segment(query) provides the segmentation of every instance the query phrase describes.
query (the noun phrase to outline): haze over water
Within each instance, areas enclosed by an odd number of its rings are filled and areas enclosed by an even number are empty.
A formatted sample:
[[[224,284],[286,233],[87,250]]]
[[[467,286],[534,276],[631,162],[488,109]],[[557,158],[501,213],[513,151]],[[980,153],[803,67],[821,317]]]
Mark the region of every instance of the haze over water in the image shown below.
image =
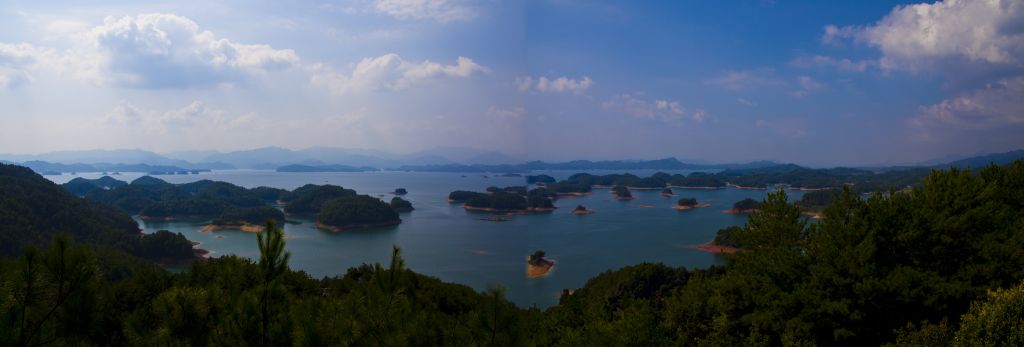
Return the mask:
[[[227,170],[200,174],[155,176],[172,183],[184,183],[204,179],[228,182],[246,187],[267,186],[292,190],[306,184],[333,184],[389,200],[394,189],[406,188],[416,211],[401,214],[402,224],[393,227],[332,233],[315,228],[314,220],[293,218],[284,226],[293,269],[305,271],[316,277],[342,275],[351,267],[377,262],[388,264],[392,245],[400,246],[408,268],[446,281],[468,285],[479,291],[496,285],[505,288],[507,297],[521,307],[555,305],[562,290],[582,287],[586,281],[602,272],[644,262],[662,262],[669,265],[702,268],[725,262],[721,256],[688,248],[711,240],[719,228],[746,223],[746,216],[721,213],[735,202],[746,198],[763,199],[767,191],[730,189],[714,190],[675,190],[676,197],[662,197],[659,190],[633,190],[634,201],[617,201],[604,189],[595,189],[592,195],[557,199],[554,204],[560,208],[554,212],[509,217],[508,223],[479,220],[494,214],[465,211],[460,204],[447,202],[447,194],[455,190],[483,191],[487,186],[525,185],[525,178],[473,173],[374,172],[350,173],[283,173],[255,170]],[[256,234],[234,230],[224,230],[206,233],[199,231],[209,220],[159,222],[136,219],[147,234],[163,229],[182,233],[215,256],[230,254],[257,259]],[[525,273],[525,257],[536,250],[542,250],[558,264],[546,277],[528,279]],[[691,197],[713,206],[681,212],[671,208],[680,197]],[[572,215],[571,210],[580,203],[596,213],[583,216]],[[546,172],[557,179],[563,179],[578,171]],[[64,183],[77,175],[47,176],[58,183]],[[629,170],[644,178],[656,172],[648,170]],[[126,174],[115,178],[130,181],[140,174]],[[623,173],[619,171],[586,171],[595,174]],[[801,192],[789,191],[791,199],[800,198]],[[80,177],[95,178],[100,174],[84,174]]]

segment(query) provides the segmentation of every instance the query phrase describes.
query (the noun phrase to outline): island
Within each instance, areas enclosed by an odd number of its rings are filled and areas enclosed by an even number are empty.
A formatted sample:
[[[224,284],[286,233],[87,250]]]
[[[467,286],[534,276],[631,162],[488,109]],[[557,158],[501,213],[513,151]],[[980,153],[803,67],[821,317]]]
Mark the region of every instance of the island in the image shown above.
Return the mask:
[[[694,208],[698,208],[709,207],[711,204],[701,204],[694,198],[682,198],[678,200],[677,205],[672,208],[683,211],[684,210],[689,210]]]
[[[544,251],[538,250],[527,257],[527,263],[526,270],[528,278],[535,278],[544,276],[549,273],[556,263],[552,260],[546,259]]]
[[[578,205],[573,209],[572,213],[575,215],[586,215],[594,213],[592,212],[594,211],[588,210],[585,206],[581,205]]]
[[[674,196],[674,192],[669,188],[665,188],[661,191],[661,195],[664,197],[670,197]]]
[[[321,207],[317,217],[317,227],[335,232],[365,228],[372,228],[397,225],[401,223],[398,213],[392,206],[377,198],[366,195],[357,195],[332,199],[325,202]]]
[[[615,200],[633,200],[634,198],[631,193],[629,189],[625,186],[621,185],[617,185],[610,190],[615,196]]]
[[[718,230],[714,239],[710,242],[704,244],[691,247],[691,248],[703,251],[720,254],[732,254],[738,252],[741,248],[741,243],[736,239],[737,234],[742,233],[744,229],[738,226],[729,226],[731,227],[723,228]]]
[[[411,202],[400,197],[395,197],[390,200],[390,205],[395,211],[400,212],[409,212],[414,210],[413,206],[412,206]]]
[[[235,229],[247,232],[262,232],[267,221],[273,221],[278,225],[282,224],[285,220],[285,216],[283,212],[277,208],[266,206],[258,206],[254,207],[234,207],[226,208],[222,214],[200,230],[204,232],[227,229]]]
[[[489,194],[480,194],[465,200],[463,207],[467,210],[475,211],[513,213],[536,212],[550,212],[556,209],[553,205],[552,200],[543,196],[533,195],[522,195],[520,194],[501,191]]]
[[[737,214],[742,213],[751,213],[759,211],[761,206],[761,202],[750,198],[747,198],[734,203],[731,209],[725,211],[725,213]]]
[[[404,188],[396,188],[392,193],[392,194],[397,195],[405,195],[408,193],[406,189]]]

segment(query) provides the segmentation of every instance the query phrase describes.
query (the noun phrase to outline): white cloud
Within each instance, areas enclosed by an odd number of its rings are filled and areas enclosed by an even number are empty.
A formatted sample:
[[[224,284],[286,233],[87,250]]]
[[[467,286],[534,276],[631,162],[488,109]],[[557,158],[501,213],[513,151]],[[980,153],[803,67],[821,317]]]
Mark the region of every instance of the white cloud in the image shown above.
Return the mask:
[[[737,103],[739,103],[743,105],[752,107],[757,105],[757,104],[748,100],[744,98],[736,98]]]
[[[885,17],[874,25],[863,27],[826,27],[823,42],[841,38],[851,38],[879,48],[882,54],[879,64],[884,70],[900,69],[915,70],[933,68],[936,63],[949,58],[965,59],[973,63],[982,62],[990,64],[1019,66],[1024,49],[1024,30],[1020,30],[1024,21],[1024,0],[947,0],[933,3],[925,3],[896,7]]]
[[[525,108],[521,106],[518,106],[510,109],[506,109],[492,106],[485,112],[487,116],[495,119],[504,120],[521,120],[525,118],[526,114]]]
[[[487,68],[476,63],[472,59],[459,56],[454,65],[445,65],[427,60],[420,63],[414,63],[403,60],[398,54],[390,53],[377,57],[365,58],[358,63],[350,73],[340,72],[332,68],[324,66],[315,66],[312,78],[312,83],[328,88],[332,93],[340,95],[358,92],[364,92],[378,90],[401,90],[421,81],[436,78],[465,78],[480,72],[486,72]]]
[[[808,68],[821,67],[833,68],[846,72],[864,72],[869,69],[876,66],[877,62],[873,60],[852,60],[845,58],[836,58],[820,55],[813,55],[809,56],[801,56],[793,60],[790,64],[800,67]]]
[[[559,93],[568,92],[576,94],[582,93],[591,87],[594,83],[592,79],[588,76],[584,75],[579,79],[574,79],[567,77],[550,78],[543,76],[535,78],[528,76],[520,77],[516,79],[516,84],[519,90],[524,92],[532,90],[544,93]]]
[[[181,128],[198,127],[207,130],[231,130],[250,123],[256,116],[252,113],[235,115],[225,110],[207,107],[202,101],[194,101],[183,107],[162,112],[140,109],[128,102],[122,102],[103,118],[105,123],[123,126],[149,133],[165,133],[172,128]]]
[[[474,18],[478,15],[477,11],[462,1],[452,0],[376,0],[374,3],[374,8],[377,12],[385,14],[401,19],[433,20],[442,23],[446,23],[456,21],[468,20]]]
[[[679,123],[688,119],[697,122],[703,122],[707,117],[707,113],[703,110],[687,111],[678,101],[662,100],[647,101],[641,98],[641,94],[631,93],[615,95],[600,105],[605,109],[624,113],[635,118],[658,120],[671,123]]]
[[[826,89],[826,87],[823,83],[819,82],[808,76],[798,76],[797,83],[798,89],[791,92],[791,95],[798,97],[804,97],[812,93],[820,91]]]
[[[835,25],[825,25],[824,32],[820,40],[823,43],[833,45],[840,45],[847,39],[855,37],[857,33],[857,28],[852,26],[838,27]]]
[[[28,83],[33,79],[30,70],[36,68],[40,60],[45,59],[49,55],[48,51],[40,49],[32,45],[24,43],[18,44],[8,44],[0,43],[0,89],[5,88],[13,88]]]
[[[919,115],[910,120],[911,125],[922,130],[932,127],[941,126],[963,129],[991,128],[1004,125],[1017,124],[1024,124],[1024,77],[1017,77],[1002,79],[979,90],[975,91],[928,106],[922,107]]]
[[[86,35],[98,58],[98,67],[104,80],[123,86],[147,88],[182,87],[236,82],[254,74],[291,67],[299,63],[299,56],[291,49],[276,49],[264,44],[243,44],[217,37],[210,31],[201,30],[196,22],[178,15],[155,13],[116,18],[107,16],[102,25],[92,28]]]
[[[784,85],[785,82],[777,78],[773,77],[774,73],[770,70],[764,69],[758,70],[736,71],[727,72],[719,77],[704,82],[708,84],[731,90],[742,90],[755,89],[763,87]]]

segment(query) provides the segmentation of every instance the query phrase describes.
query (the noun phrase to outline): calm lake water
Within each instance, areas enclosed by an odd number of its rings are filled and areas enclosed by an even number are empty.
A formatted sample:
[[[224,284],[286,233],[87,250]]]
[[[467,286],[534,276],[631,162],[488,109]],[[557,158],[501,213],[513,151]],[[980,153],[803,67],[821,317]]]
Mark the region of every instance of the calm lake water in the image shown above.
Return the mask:
[[[523,307],[556,305],[562,289],[582,287],[588,279],[605,271],[643,262],[661,262],[669,265],[697,268],[724,263],[722,256],[686,248],[710,241],[719,228],[746,223],[746,216],[722,213],[735,202],[746,198],[763,199],[767,191],[729,189],[715,190],[675,190],[677,197],[663,198],[658,190],[633,190],[634,201],[615,201],[607,189],[597,189],[589,196],[558,199],[555,204],[559,209],[552,213],[509,217],[509,222],[481,221],[490,214],[466,211],[458,205],[447,203],[447,194],[454,190],[482,191],[489,186],[525,185],[525,178],[473,173],[370,172],[366,173],[282,173],[254,170],[225,170],[192,175],[156,176],[171,183],[184,183],[204,179],[230,182],[245,187],[268,186],[290,190],[306,184],[333,184],[389,200],[394,188],[406,188],[415,211],[401,214],[402,223],[395,227],[334,233],[316,229],[312,220],[294,219],[284,227],[292,268],[305,271],[316,277],[344,274],[348,268],[366,263],[389,262],[392,245],[400,246],[407,266],[417,272],[482,290],[492,286],[504,287],[510,300]],[[203,233],[199,229],[209,221],[148,222],[136,219],[147,233],[163,229],[182,233],[190,240],[201,242],[199,247],[211,251],[211,256],[233,254],[257,259],[256,234],[230,230]],[[536,250],[544,250],[558,264],[546,277],[530,279],[525,276],[525,257]],[[692,197],[712,207],[683,211],[671,209],[680,197]],[[596,213],[583,216],[572,215],[571,211],[579,203]],[[543,172],[561,180],[579,171]],[[46,176],[57,183],[64,183],[77,175]],[[141,175],[127,173],[114,178],[130,181]],[[630,170],[634,174],[645,178],[656,171]],[[791,199],[799,198],[802,192],[789,191]],[[595,174],[623,173],[597,170],[588,172]],[[100,174],[78,174],[87,178],[98,178]],[[684,171],[665,171],[672,173],[689,173]]]

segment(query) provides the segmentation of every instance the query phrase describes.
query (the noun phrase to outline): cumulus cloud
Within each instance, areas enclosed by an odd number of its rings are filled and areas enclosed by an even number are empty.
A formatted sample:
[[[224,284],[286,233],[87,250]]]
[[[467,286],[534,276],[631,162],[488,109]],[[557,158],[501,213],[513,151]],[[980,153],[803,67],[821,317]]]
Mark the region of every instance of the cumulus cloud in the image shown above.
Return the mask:
[[[32,76],[30,70],[34,69],[39,64],[40,60],[46,59],[50,52],[25,43],[17,44],[8,44],[0,43],[0,88],[13,88],[26,84],[32,80]]]
[[[731,90],[745,90],[762,88],[763,87],[784,85],[785,82],[773,76],[775,74],[770,70],[763,69],[759,70],[733,71],[727,72],[720,76],[704,82],[708,84]]]
[[[520,77],[516,79],[516,84],[519,90],[523,92],[532,90],[544,93],[560,93],[569,92],[574,94],[578,94],[582,93],[591,87],[594,83],[592,79],[588,76],[584,75],[581,79],[574,79],[567,77],[550,78],[542,76],[536,78],[529,76]]]
[[[402,59],[398,54],[391,53],[376,57],[365,58],[358,63],[350,73],[340,72],[333,68],[321,65],[314,68],[315,72],[312,78],[312,83],[328,88],[332,93],[340,95],[358,92],[381,90],[401,90],[421,81],[436,78],[465,78],[481,72],[486,72],[487,68],[466,57],[458,57],[454,65],[445,65],[428,60],[418,63],[409,62]]]
[[[201,127],[205,129],[220,130],[227,130],[234,129],[249,123],[254,119],[255,114],[251,113],[240,115],[236,115],[222,109],[210,108],[200,101],[194,101],[187,105],[180,108],[164,111],[143,110],[127,102],[122,102],[103,118],[104,123],[125,126],[146,132],[159,133],[164,133],[173,128]]]
[[[947,99],[933,105],[922,107],[920,114],[910,120],[910,124],[922,130],[933,127],[940,126],[963,129],[973,129],[990,128],[1002,125],[1024,125],[1024,77],[1017,77],[1002,79],[983,88],[954,98]]]
[[[373,7],[377,12],[389,15],[401,19],[433,20],[442,23],[472,19],[478,15],[477,11],[462,1],[452,0],[375,0]]]
[[[630,94],[614,94],[609,100],[602,102],[601,106],[605,109],[620,112],[636,118],[658,120],[671,123],[679,123],[686,120],[691,120],[697,122],[703,122],[707,117],[707,113],[703,110],[687,111],[678,101],[662,100],[649,101],[642,98],[642,95],[634,93]]]
[[[882,69],[899,69],[916,70],[933,68],[936,63],[950,59],[962,59],[972,62],[1018,65],[1022,63],[1021,58],[1024,53],[1024,31],[1020,23],[1024,23],[1024,1],[1014,0],[946,0],[933,3],[924,3],[897,7],[881,20],[873,25],[862,27],[844,27],[826,26],[822,42],[832,42],[846,37],[879,48],[882,54],[879,63]]]
[[[237,82],[253,74],[292,67],[299,63],[299,56],[291,49],[276,49],[264,44],[243,44],[217,37],[212,32],[200,29],[197,23],[185,17],[172,14],[155,13],[120,17],[107,17],[102,25],[92,28],[86,35],[99,58],[98,69],[109,82],[128,87],[153,88],[182,87]]]

